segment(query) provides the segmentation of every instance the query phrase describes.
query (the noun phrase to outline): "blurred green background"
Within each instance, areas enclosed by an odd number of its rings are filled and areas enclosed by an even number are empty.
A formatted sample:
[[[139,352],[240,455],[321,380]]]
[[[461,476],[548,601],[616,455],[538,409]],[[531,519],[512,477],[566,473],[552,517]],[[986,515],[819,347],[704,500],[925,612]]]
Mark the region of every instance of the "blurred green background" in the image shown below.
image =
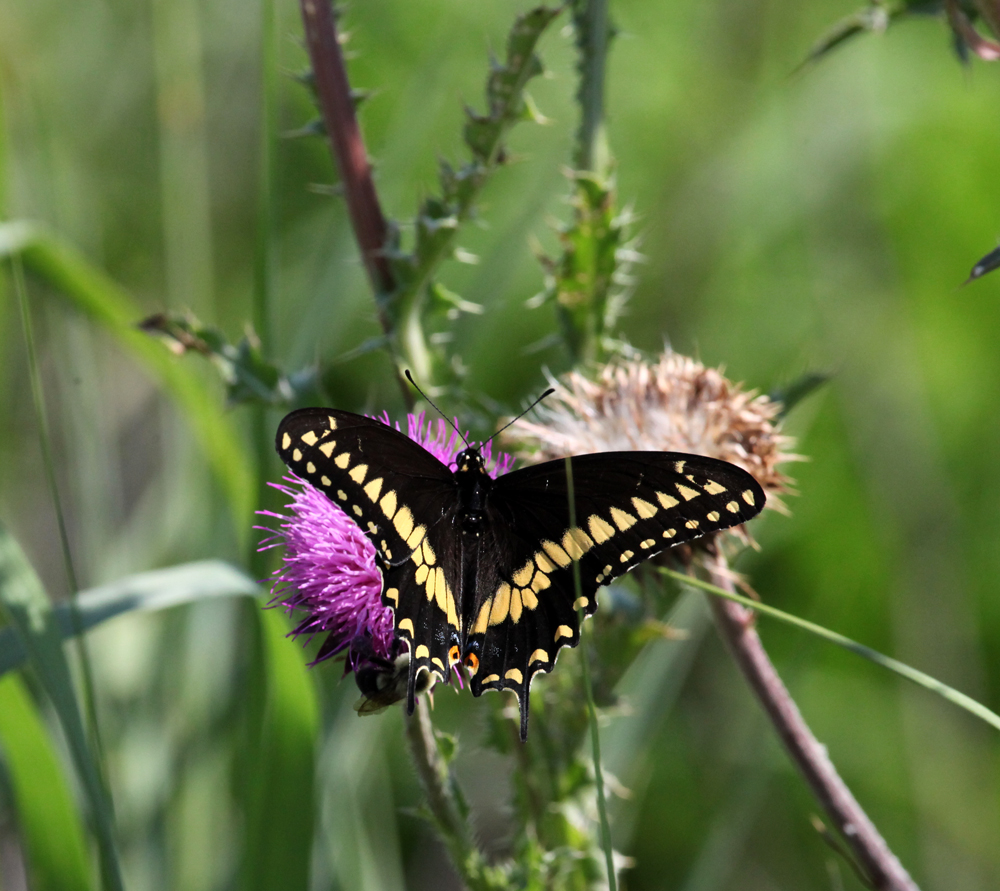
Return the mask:
[[[941,20],[916,20],[856,41],[794,77],[791,72],[830,23],[853,10],[853,0],[618,1],[610,7],[619,30],[608,69],[608,129],[622,202],[634,205],[645,258],[623,332],[635,346],[657,352],[666,342],[765,392],[815,370],[834,376],[788,420],[803,455],[789,517],[771,514],[754,526],[761,549],[738,562],[764,599],[896,656],[996,708],[1000,707],[1000,277],[958,286],[1000,233],[999,69],[956,62]],[[9,0],[0,9],[0,217],[45,222],[133,295],[144,312],[189,309],[237,339],[250,315],[260,184],[261,10],[232,0],[93,0],[87,3]],[[239,797],[256,779],[239,761],[255,649],[248,606],[222,602],[118,619],[92,635],[98,698],[128,888],[137,890],[238,888],[244,836]],[[816,806],[711,630],[685,643],[656,643],[669,668],[646,675],[643,757],[612,767],[633,797],[615,805],[615,846],[635,860],[626,888],[696,891],[862,887],[810,825]],[[237,525],[185,417],[119,344],[37,276],[28,280],[61,489],[81,586],[205,556],[246,564],[249,519]],[[762,635],[801,709],[875,823],[924,889],[971,891],[1000,887],[1000,739],[976,719],[846,653],[763,620]],[[513,162],[485,190],[480,224],[464,228],[459,240],[480,262],[447,265],[442,280],[486,310],[457,327],[470,391],[514,407],[567,362],[557,348],[525,352],[553,329],[552,308],[524,309],[543,284],[531,240],[555,250],[551,219],[567,219],[565,174],[576,124],[572,37],[555,27],[540,46],[550,76],[529,88],[549,126],[520,125],[508,143]],[[438,157],[459,160],[463,103],[480,103],[489,51],[498,53],[521,2],[356,0],[347,12],[353,86],[376,91],[360,112],[386,213],[405,220],[433,187]],[[351,709],[357,690],[330,663],[310,673],[323,703],[314,800],[289,806],[316,815],[309,888],[456,888],[443,852],[411,809],[420,799],[397,712],[359,721]],[[289,369],[332,360],[380,331],[341,200],[313,187],[336,179],[324,140],[284,138],[277,147],[273,358]],[[17,305],[8,279],[0,306],[0,518],[21,542],[53,597],[69,593],[41,459]],[[503,703],[439,693],[435,720],[460,734],[459,774],[467,784],[486,849],[503,853],[508,835],[506,764],[478,745],[484,712]],[[338,408],[403,412],[388,360],[379,352],[333,366],[327,379]],[[0,888],[24,888],[16,818],[6,783],[0,787]],[[290,75],[305,68],[297,6],[278,3],[279,67]],[[280,78],[280,129],[291,133],[315,116],[307,93],[291,76]],[[204,362],[184,359],[223,405],[223,389]],[[636,717],[615,716],[605,728],[610,753]],[[248,409],[233,409],[234,431],[249,430]]]

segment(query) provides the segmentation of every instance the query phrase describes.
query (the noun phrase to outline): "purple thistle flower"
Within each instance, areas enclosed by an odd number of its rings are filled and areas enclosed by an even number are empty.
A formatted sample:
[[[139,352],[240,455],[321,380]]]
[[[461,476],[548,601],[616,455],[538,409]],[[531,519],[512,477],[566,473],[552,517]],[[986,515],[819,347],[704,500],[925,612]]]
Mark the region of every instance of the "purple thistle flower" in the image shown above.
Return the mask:
[[[382,579],[373,544],[350,517],[321,491],[293,474],[284,478],[287,485],[269,484],[291,498],[285,514],[259,510],[258,514],[279,520],[277,529],[255,527],[271,533],[259,546],[260,551],[284,545],[283,565],[273,573],[270,604],[307,612],[290,633],[295,637],[327,633],[313,665],[346,651],[345,673],[369,668],[386,672],[393,671],[393,662],[406,648],[395,636],[393,610],[381,603]],[[466,446],[456,431],[442,420],[427,421],[423,413],[408,416],[407,435],[446,465],[454,469],[455,457]],[[481,450],[489,473],[494,478],[510,470],[515,459],[501,452],[494,460],[489,443]],[[399,430],[384,413],[378,420]]]

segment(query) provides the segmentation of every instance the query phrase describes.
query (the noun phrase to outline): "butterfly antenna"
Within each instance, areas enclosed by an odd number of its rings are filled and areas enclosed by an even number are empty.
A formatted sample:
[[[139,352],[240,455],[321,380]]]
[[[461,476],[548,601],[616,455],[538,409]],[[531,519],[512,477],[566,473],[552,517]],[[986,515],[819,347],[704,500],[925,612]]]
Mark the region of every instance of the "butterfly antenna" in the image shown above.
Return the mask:
[[[445,415],[441,410],[417,384],[410,373],[409,369],[405,369],[404,373],[407,379],[420,394],[441,416],[448,423],[453,427],[468,448],[471,448],[471,445],[453,420]]]
[[[486,442],[482,444],[481,448],[483,448],[497,436],[504,431],[522,417],[528,413],[545,398],[555,392],[555,388],[549,388],[533,401],[531,405],[514,418],[498,431],[493,434]]]

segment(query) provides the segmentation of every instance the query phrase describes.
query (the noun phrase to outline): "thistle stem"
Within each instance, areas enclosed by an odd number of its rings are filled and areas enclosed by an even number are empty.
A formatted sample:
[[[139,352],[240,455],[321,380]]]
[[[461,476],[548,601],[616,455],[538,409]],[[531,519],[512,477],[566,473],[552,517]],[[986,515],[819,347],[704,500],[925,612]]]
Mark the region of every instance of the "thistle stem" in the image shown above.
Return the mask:
[[[417,699],[415,713],[405,719],[406,734],[411,756],[425,794],[425,800],[434,823],[465,886],[476,891],[487,891],[509,887],[501,870],[488,867],[484,856],[474,842],[469,822],[461,812],[453,788],[454,783],[448,765],[439,750],[425,696]]]
[[[752,610],[717,596],[708,598],[717,627],[731,654],[775,728],[787,751],[804,776],[825,812],[855,856],[875,889],[887,891],[919,891],[918,887],[889,847],[841,778],[823,746],[812,733],[771,662],[754,627]],[[729,592],[734,592],[733,579],[724,558],[720,556],[704,561],[713,585]]]
[[[371,167],[357,119],[332,7],[330,0],[300,0],[307,46],[323,120],[342,185],[348,213],[374,295],[379,322],[390,343],[397,379],[407,408],[413,407],[413,396],[402,377],[392,344],[393,324],[384,306],[388,298],[396,289],[397,282],[385,250],[388,229],[373,181]]]
[[[608,0],[576,0],[571,7],[580,59],[578,66],[580,79],[577,96],[581,111],[581,118],[574,155],[574,162],[578,170],[600,170],[605,159],[601,158],[602,150],[600,143],[603,124],[605,73],[609,39]]]

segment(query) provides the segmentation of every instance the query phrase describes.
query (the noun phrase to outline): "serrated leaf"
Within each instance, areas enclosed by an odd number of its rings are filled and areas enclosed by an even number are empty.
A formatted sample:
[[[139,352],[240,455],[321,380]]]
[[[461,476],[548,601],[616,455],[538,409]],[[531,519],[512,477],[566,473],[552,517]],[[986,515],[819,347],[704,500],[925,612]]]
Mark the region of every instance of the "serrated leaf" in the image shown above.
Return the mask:
[[[203,325],[190,314],[172,313],[158,313],[139,322],[140,329],[161,339],[173,353],[180,355],[189,352],[195,352],[210,360],[217,369],[227,389],[227,400],[230,405],[249,403],[273,406],[286,406],[299,396],[292,379],[285,376],[276,365],[264,359],[256,335],[248,333],[235,345],[230,343],[222,331],[214,327]],[[296,381],[310,383],[300,373]]]

